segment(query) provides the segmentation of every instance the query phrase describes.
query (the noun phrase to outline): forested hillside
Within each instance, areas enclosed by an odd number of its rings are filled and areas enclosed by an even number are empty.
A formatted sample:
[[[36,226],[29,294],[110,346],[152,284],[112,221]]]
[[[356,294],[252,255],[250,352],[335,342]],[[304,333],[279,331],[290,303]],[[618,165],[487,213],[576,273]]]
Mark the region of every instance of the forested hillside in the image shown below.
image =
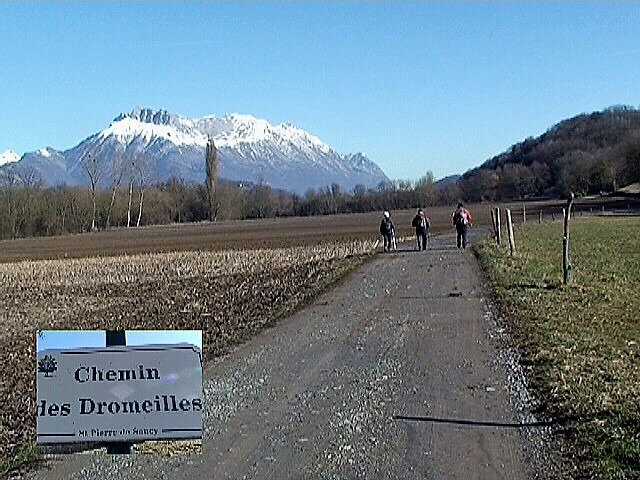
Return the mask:
[[[464,198],[471,201],[512,199],[563,195],[570,191],[580,195],[612,191],[618,188],[640,180],[640,110],[629,107],[612,107],[600,112],[582,114],[559,123],[537,138],[530,137],[464,174],[458,183]]]

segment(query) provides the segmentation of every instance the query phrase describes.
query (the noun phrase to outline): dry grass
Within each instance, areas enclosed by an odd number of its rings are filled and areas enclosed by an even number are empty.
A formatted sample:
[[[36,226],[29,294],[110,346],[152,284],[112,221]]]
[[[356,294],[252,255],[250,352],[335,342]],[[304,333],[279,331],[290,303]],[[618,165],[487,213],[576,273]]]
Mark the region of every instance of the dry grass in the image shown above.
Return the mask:
[[[302,303],[370,254],[373,242],[356,241],[316,246],[213,252],[182,252],[81,259],[30,261],[0,265],[0,322],[0,362],[11,370],[0,382],[0,398],[6,399],[1,412],[0,449],[1,466],[5,474],[31,447],[35,432],[35,337],[38,330],[65,329],[202,329],[204,356],[218,355],[230,346],[273,321],[287,311]]]
[[[518,257],[512,258],[490,241],[480,244],[477,250],[503,310],[511,321],[517,338],[525,353],[525,360],[532,370],[534,385],[550,415],[568,420],[566,432],[572,446],[571,455],[577,466],[577,476],[585,478],[630,479],[640,477],[640,261],[640,217],[573,220],[571,227],[571,249],[575,281],[569,288],[562,285],[562,224],[535,225],[517,232]]]

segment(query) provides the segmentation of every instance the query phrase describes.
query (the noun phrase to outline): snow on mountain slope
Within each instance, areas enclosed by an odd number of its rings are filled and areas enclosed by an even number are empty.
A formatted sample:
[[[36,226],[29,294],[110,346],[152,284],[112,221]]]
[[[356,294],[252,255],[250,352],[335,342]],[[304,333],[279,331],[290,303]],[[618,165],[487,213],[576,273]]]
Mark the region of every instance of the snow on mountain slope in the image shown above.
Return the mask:
[[[102,139],[112,135],[124,143],[129,143],[137,137],[142,137],[149,143],[158,137],[171,142],[177,146],[206,146],[208,135],[213,138],[217,147],[238,148],[245,144],[271,143],[283,147],[294,147],[307,150],[316,149],[326,154],[331,153],[331,148],[316,137],[290,124],[271,125],[267,120],[255,118],[251,115],[234,113],[221,118],[210,116],[197,120],[193,120],[163,111],[136,108],[129,114],[122,114],[106,129],[99,134]]]
[[[303,193],[308,189],[325,187],[333,183],[341,184],[345,189],[360,184],[370,187],[388,179],[379,167],[362,154],[340,155],[317,137],[289,123],[275,125],[251,115],[234,113],[223,117],[209,116],[198,119],[191,119],[164,111],[138,107],[115,118],[108,127],[61,154],[64,158],[66,176],[57,168],[51,179],[46,168],[51,168],[53,149],[29,153],[29,165],[39,170],[47,183],[86,184],[86,174],[80,162],[89,154],[98,155],[99,161],[112,166],[115,156],[126,157],[135,162],[145,157],[152,181],[163,181],[175,175],[188,182],[201,182],[204,178],[204,152],[208,139],[212,137],[220,155],[220,175],[223,179],[241,182],[266,183],[276,188]],[[43,165],[38,167],[38,157]]]
[[[5,165],[5,164],[17,162],[20,158],[20,156],[15,152],[11,150],[8,150],[1,154],[0,155],[0,165]]]
[[[99,133],[99,138],[104,139],[112,136],[122,143],[126,145],[137,139],[143,139],[144,143],[148,144],[156,139],[160,138],[171,142],[177,146],[205,146],[207,142],[207,136],[198,132],[185,132],[169,125],[158,125],[142,122],[134,118],[126,117],[113,123],[106,129]]]

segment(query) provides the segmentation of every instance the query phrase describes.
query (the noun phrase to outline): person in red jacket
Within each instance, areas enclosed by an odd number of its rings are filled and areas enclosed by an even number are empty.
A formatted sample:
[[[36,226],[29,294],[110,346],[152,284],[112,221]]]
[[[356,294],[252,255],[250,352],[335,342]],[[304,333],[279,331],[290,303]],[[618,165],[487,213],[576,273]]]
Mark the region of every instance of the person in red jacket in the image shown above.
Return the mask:
[[[467,241],[467,235],[468,227],[472,225],[472,215],[470,211],[464,207],[463,203],[459,201],[457,208],[452,215],[452,222],[456,229],[457,235],[457,247],[459,248],[466,249]]]

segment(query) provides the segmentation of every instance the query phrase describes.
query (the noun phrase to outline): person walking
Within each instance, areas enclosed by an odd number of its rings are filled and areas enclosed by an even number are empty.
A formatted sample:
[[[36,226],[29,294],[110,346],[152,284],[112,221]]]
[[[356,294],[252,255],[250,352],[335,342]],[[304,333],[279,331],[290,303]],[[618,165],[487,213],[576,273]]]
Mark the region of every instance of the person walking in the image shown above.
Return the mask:
[[[383,218],[380,225],[380,232],[383,237],[384,241],[384,251],[387,252],[394,248],[395,238],[395,228],[392,220],[388,211],[384,211]]]
[[[472,225],[472,215],[470,211],[464,207],[463,203],[459,201],[457,208],[452,215],[452,222],[456,229],[457,235],[457,248],[466,249],[467,241],[467,235],[468,227]]]
[[[414,227],[416,232],[416,242],[418,251],[422,250],[423,251],[427,250],[428,244],[428,231],[431,225],[431,220],[427,217],[422,209],[418,209],[416,216],[412,219],[412,227]]]

